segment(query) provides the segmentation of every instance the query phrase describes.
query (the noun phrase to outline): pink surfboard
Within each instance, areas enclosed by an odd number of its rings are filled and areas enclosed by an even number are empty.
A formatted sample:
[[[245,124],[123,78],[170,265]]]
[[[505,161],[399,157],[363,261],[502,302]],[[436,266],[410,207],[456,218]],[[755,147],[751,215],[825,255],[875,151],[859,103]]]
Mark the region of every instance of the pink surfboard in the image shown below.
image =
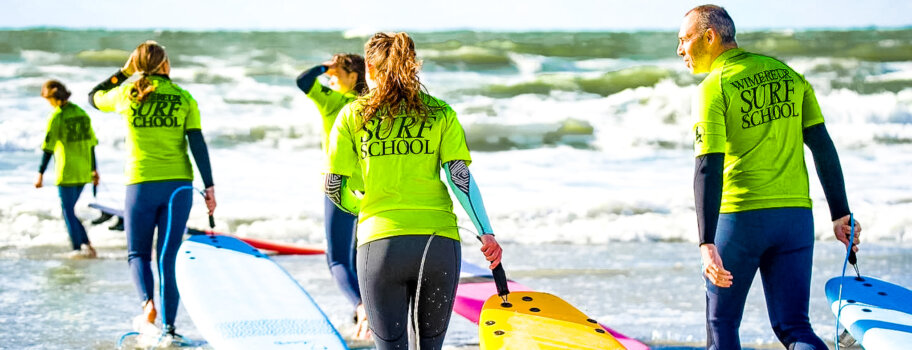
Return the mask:
[[[475,265],[463,260],[461,266],[460,282],[457,288],[456,299],[454,305],[454,312],[477,324],[479,319],[482,307],[489,297],[498,293],[490,270],[486,268]],[[629,350],[649,350],[648,346],[637,340],[631,338],[600,323],[603,328],[613,336],[625,347]],[[531,289],[517,282],[509,281],[508,286],[510,291],[532,291]]]

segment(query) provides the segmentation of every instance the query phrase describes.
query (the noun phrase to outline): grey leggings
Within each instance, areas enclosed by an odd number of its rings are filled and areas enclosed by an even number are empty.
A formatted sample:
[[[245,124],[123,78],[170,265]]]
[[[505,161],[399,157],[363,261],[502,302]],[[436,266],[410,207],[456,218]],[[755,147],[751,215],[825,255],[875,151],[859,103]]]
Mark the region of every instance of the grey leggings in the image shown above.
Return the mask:
[[[415,332],[411,324],[415,312],[414,308],[419,271],[426,244],[433,237],[425,259],[418,305],[418,332],[421,350],[440,350],[442,346],[452,311],[459,274],[461,257],[460,242],[449,238],[425,235],[409,235],[386,238],[359,246],[357,254],[357,266],[359,283],[370,326],[378,349],[413,349]]]

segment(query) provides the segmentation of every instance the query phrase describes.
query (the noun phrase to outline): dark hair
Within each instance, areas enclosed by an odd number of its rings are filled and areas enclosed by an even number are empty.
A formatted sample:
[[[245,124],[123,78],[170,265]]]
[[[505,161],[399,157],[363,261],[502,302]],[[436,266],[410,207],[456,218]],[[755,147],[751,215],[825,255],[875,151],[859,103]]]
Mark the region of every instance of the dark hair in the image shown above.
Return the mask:
[[[71,93],[65,86],[63,83],[57,80],[48,80],[43,86],[41,92],[41,96],[45,98],[58,100],[61,104],[68,101],[69,96],[70,97]]]
[[[134,61],[137,71],[141,73],[141,77],[134,84],[131,91],[131,97],[134,101],[143,102],[149,94],[155,90],[147,76],[151,74],[159,73],[164,64],[169,61],[163,46],[154,41],[150,40],[139,45],[136,49],[136,54]]]
[[[685,16],[695,12],[697,19],[698,29],[702,32],[712,28],[720,37],[723,44],[735,43],[736,30],[733,20],[724,8],[720,6],[707,4],[696,7],[687,12]]]
[[[377,87],[363,100],[364,108],[362,112],[362,125],[377,115],[393,117],[405,114],[423,121],[429,117],[430,109],[422,98],[423,88],[418,75],[422,63],[417,59],[413,40],[405,32],[393,33],[381,33],[374,35],[365,45],[366,61],[376,69],[376,76],[372,78],[377,82]]]
[[[362,56],[355,54],[340,54],[333,55],[332,61],[339,64],[340,67],[349,73],[353,72],[358,74],[357,80],[353,89],[358,95],[362,95],[368,91],[368,87],[366,83],[365,66],[364,58]]]

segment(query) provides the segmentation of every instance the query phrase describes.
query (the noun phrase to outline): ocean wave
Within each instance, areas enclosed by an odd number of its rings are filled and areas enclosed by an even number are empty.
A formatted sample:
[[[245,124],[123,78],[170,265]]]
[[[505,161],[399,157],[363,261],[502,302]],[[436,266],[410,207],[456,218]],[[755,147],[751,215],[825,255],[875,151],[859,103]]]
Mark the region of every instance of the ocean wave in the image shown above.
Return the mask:
[[[247,128],[234,128],[218,130],[207,135],[207,142],[214,147],[233,147],[245,143],[260,143],[266,141],[274,143],[278,140],[285,139],[300,139],[305,137],[311,141],[306,144],[311,147],[319,147],[319,140],[318,135],[311,133],[307,133],[307,129],[300,129],[293,126],[285,128],[274,125],[260,125]]]
[[[472,123],[465,126],[466,141],[470,149],[480,151],[498,151],[516,149],[538,148],[547,146],[564,145],[580,148],[591,148],[594,140],[594,128],[587,121],[575,119],[567,119],[552,123],[535,123],[515,125],[509,125],[481,122]]]
[[[653,66],[639,66],[606,73],[596,77],[583,77],[571,74],[541,74],[535,80],[508,85],[493,84],[483,88],[480,93],[487,96],[502,98],[515,96],[523,94],[549,94],[553,91],[578,91],[605,96],[611,95],[624,90],[644,86],[652,86],[665,79],[676,77],[676,73],[670,69]]]
[[[374,34],[378,32],[378,31],[372,28],[366,27],[361,27],[357,28],[354,28],[343,31],[342,37],[348,39],[366,39],[370,37]]]
[[[849,30],[843,31],[821,30],[781,32],[773,32],[761,31],[739,33],[737,38],[741,46],[749,50],[774,56],[789,57],[833,57],[852,58],[866,61],[879,62],[907,61],[912,60],[912,29],[902,29],[898,30]]]
[[[475,69],[487,67],[498,68],[511,65],[512,61],[507,52],[474,46],[461,46],[457,48],[449,50],[437,50],[431,49],[419,50],[418,54],[421,59],[445,67],[458,67],[462,69],[469,68]]]
[[[276,32],[121,31],[36,29],[32,30],[0,30],[0,53],[14,53],[26,50],[50,51],[73,55],[81,51],[130,50],[139,42],[148,39],[157,40],[168,46],[169,50],[186,54],[218,57],[247,53],[268,48],[280,54],[297,58],[306,57],[322,57],[335,52],[361,52],[365,39],[374,31],[365,29],[342,31],[302,32],[298,31]],[[429,50],[441,52],[453,51],[453,54],[440,56],[444,61],[463,54],[470,63],[473,59],[482,64],[491,61],[505,64],[504,55],[509,52],[520,54],[581,59],[592,58],[621,58],[637,60],[649,60],[662,59],[675,56],[676,33],[671,31],[609,32],[500,32],[451,31],[447,32],[412,32],[419,50]],[[747,49],[779,57],[833,57],[852,58],[875,62],[912,61],[912,28],[893,30],[870,29],[860,30],[752,31],[740,32],[737,38],[740,45]],[[484,52],[480,57],[476,51]]]
[[[78,52],[74,57],[79,64],[83,66],[98,67],[119,67],[123,65],[129,57],[131,53],[129,51],[116,49],[103,49],[101,50],[87,50]]]
[[[54,64],[59,63],[63,61],[64,55],[59,53],[37,50],[21,50],[20,55],[21,59],[27,63],[33,65],[41,65]]]

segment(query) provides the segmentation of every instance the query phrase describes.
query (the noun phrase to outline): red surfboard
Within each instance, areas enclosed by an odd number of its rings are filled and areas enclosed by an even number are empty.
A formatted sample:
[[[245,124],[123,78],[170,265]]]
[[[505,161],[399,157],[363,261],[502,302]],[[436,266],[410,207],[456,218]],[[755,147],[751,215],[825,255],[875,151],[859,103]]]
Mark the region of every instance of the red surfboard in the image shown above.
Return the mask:
[[[234,235],[216,232],[209,230],[200,230],[192,228],[188,228],[188,233],[192,235],[202,234],[209,235],[222,235],[236,238],[258,249],[270,251],[280,255],[313,255],[324,254],[325,250],[322,246],[312,245],[298,245],[271,241],[260,239],[242,237],[238,237]],[[123,210],[113,208],[94,203],[90,203],[89,207],[97,209],[110,216],[108,218],[115,216],[123,218]]]

